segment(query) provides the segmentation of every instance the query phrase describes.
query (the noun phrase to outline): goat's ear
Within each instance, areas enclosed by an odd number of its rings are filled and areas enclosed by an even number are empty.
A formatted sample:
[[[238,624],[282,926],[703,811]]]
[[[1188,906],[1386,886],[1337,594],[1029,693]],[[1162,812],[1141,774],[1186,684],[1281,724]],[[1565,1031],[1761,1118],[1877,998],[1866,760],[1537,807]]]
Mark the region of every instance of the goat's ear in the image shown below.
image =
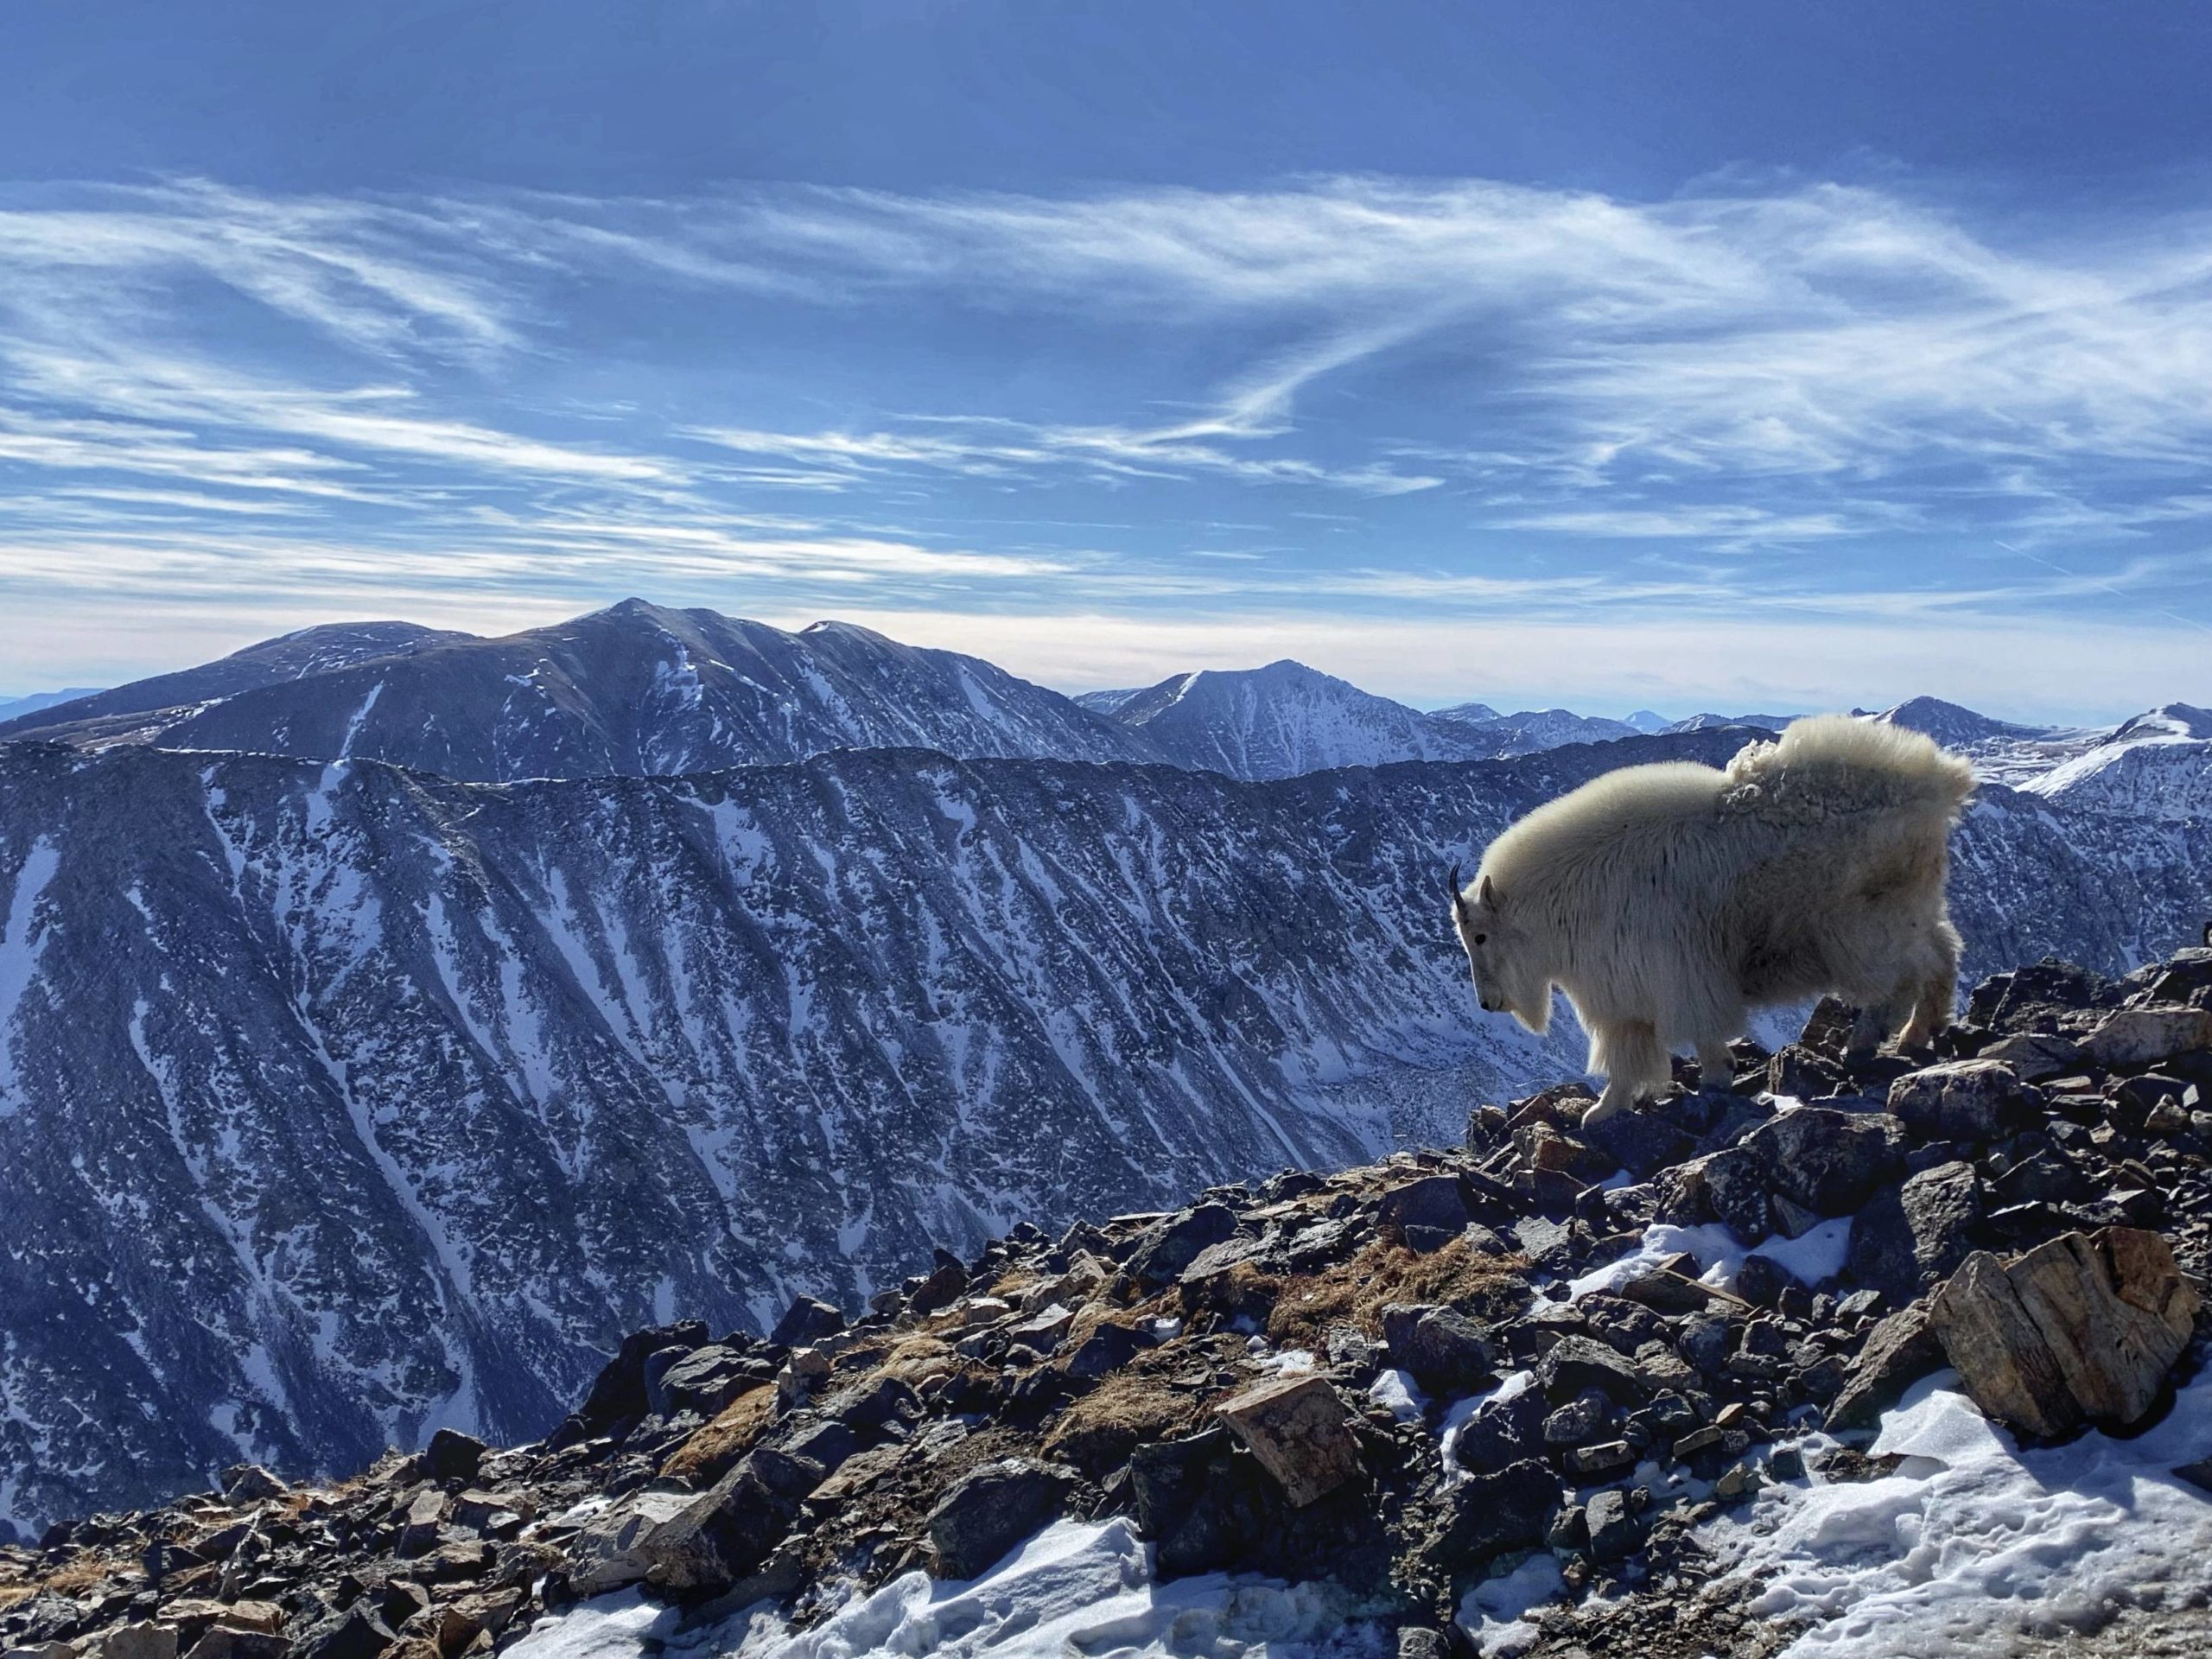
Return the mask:
[[[1492,879],[1487,874],[1482,877],[1477,897],[1478,903],[1493,910],[1498,907],[1498,900]]]

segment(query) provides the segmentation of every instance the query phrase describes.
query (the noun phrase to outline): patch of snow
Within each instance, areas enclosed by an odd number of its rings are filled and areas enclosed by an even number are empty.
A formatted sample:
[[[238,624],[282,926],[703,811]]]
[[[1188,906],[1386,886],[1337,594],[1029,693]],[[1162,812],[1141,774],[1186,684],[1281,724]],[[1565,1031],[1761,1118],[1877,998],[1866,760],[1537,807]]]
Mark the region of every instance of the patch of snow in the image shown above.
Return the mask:
[[[1662,1259],[1680,1253],[1692,1254],[1700,1264],[1701,1282],[1731,1289],[1745,1260],[1751,1255],[1768,1256],[1808,1287],[1840,1274],[1847,1256],[1852,1218],[1840,1217],[1821,1223],[1796,1239],[1774,1236],[1746,1249],[1725,1226],[1714,1223],[1687,1227],[1658,1223],[1646,1229],[1637,1249],[1630,1255],[1567,1282],[1570,1300],[1577,1300],[1594,1291],[1609,1291],[1656,1267]]]
[[[1513,1659],[1534,1644],[1541,1632],[1525,1616],[1534,1609],[1555,1600],[1564,1593],[1564,1580],[1557,1560],[1550,1554],[1540,1552],[1531,1555],[1511,1571],[1477,1585],[1464,1599],[1456,1618],[1459,1625],[1474,1640],[1477,1650],[1486,1659]]]
[[[1745,1578],[1748,1607],[1763,1617],[1818,1619],[1789,1649],[1785,1659],[1887,1659],[1905,1652],[1928,1659],[2004,1651],[2022,1637],[2097,1627],[2126,1606],[2204,1597],[2212,1554],[2212,1503],[2172,1475],[2175,1466],[2212,1454],[2212,1372],[2184,1387],[2164,1421],[2131,1440],[2092,1432],[2065,1446],[2024,1450],[1941,1376],[1923,1381],[1883,1421],[1873,1451],[1906,1459],[1895,1473],[1870,1482],[1827,1484],[1812,1479],[1770,1486],[1745,1510],[1701,1528],[1698,1539]]]
[[[972,1583],[934,1581],[920,1571],[908,1573],[804,1631],[792,1631],[775,1612],[758,1606],[718,1626],[668,1638],[669,1652],[694,1651],[738,1659],[859,1659],[859,1656],[992,1656],[994,1659],[1064,1659],[1064,1656],[1112,1654],[1122,1659],[1154,1656],[1383,1655],[1384,1639],[1370,1627],[1347,1624],[1344,1593],[1325,1585],[1292,1586],[1255,1575],[1212,1573],[1159,1582],[1152,1554],[1125,1517],[1096,1524],[1058,1522]],[[521,1659],[626,1659],[639,1651],[637,1634],[606,1630],[610,1640],[550,1637],[543,1649],[521,1643]]]
[[[1409,1374],[1402,1370],[1384,1369],[1375,1379],[1368,1389],[1369,1399],[1389,1410],[1399,1421],[1416,1421],[1425,1415],[1427,1399],[1417,1388]]]

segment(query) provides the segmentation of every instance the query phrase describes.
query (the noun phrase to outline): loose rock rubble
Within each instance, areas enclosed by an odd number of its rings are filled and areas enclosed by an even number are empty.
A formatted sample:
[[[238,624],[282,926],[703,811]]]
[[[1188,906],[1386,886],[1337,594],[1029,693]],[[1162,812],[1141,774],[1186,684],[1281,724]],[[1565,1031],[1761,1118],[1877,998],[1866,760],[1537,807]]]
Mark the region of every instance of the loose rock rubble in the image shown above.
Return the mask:
[[[860,1319],[802,1300],[766,1340],[676,1323],[629,1337],[577,1409],[540,1444],[498,1451],[449,1432],[346,1482],[296,1487],[251,1465],[158,1511],[88,1516],[0,1553],[0,1644],[12,1659],[447,1659],[495,1652],[577,1599],[634,1586],[697,1623],[769,1600],[798,1624],[905,1571],[972,1578],[1054,1519],[1132,1516],[1164,1577],[1224,1568],[1334,1582],[1407,1653],[1465,1648],[1453,1619],[1468,1590],[1541,1553],[1560,1562],[1570,1600],[1537,1618],[1536,1655],[1768,1654],[1792,1633],[1709,1597],[1697,1524],[1771,1482],[1862,1478],[1878,1466],[1850,1446],[1914,1381],[1949,1363],[1985,1410],[2034,1435],[2152,1417],[2205,1353],[2202,1287],[2212,1248],[2212,953],[2200,949],[2109,983],[2053,961],[1986,981],[1929,1053],[1849,1053],[1850,1010],[1826,1002],[1780,1053],[1738,1043],[1728,1077],[1682,1063],[1670,1096],[1583,1130],[1580,1083],[1472,1113],[1465,1147],[1213,1189],[1185,1211],[1080,1223],[1056,1239],[1029,1225],[880,1294]],[[1654,1224],[1766,1242],[1726,1283],[1646,1247]],[[1811,1472],[1790,1440],[1817,1426],[1847,1443]],[[1833,1272],[1797,1276],[1831,1232]]]

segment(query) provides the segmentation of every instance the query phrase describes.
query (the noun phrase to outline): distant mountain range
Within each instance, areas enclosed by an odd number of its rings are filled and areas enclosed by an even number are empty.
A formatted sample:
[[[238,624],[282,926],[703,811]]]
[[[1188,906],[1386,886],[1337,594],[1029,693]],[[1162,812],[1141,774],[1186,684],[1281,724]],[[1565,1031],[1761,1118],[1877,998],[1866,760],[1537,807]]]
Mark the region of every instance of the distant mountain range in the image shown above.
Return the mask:
[[[830,624],[796,632],[634,603],[499,640],[385,626],[317,630],[10,722],[0,747],[0,1194],[16,1243],[0,1255],[0,1517],[18,1522],[185,1490],[241,1456],[334,1470],[449,1422],[517,1439],[541,1432],[622,1332],[681,1314],[758,1326],[799,1290],[850,1301],[1007,1224],[1153,1205],[1216,1179],[1452,1137],[1475,1100],[1509,1096],[1580,1060],[1571,1022],[1542,1040],[1476,1009],[1443,912],[1442,873],[1529,807],[1612,766],[1666,757],[1722,761],[1748,738],[1740,728],[1627,735],[1495,759],[1493,721],[1412,711],[1298,665],[1183,676],[1115,702],[1065,698],[978,661]],[[2211,715],[2177,704],[2094,734],[2014,728],[1924,699],[1872,717],[1942,725],[1975,753],[2044,768],[1986,788],[1958,839],[1955,905],[1976,974],[2054,951],[2113,971],[2192,938],[2212,905]]]

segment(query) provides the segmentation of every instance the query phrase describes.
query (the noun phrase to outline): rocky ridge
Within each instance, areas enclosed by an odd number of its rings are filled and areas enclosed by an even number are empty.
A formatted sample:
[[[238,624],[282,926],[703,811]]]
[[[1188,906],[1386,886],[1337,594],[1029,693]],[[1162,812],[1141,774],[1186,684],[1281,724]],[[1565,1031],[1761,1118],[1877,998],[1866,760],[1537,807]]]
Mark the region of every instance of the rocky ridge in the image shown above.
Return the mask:
[[[766,1338],[677,1322],[633,1333],[562,1427],[543,1442],[498,1452],[450,1431],[347,1482],[294,1490],[251,1465],[163,1509],[59,1523],[35,1545],[0,1550],[0,1643],[36,1659],[449,1659],[499,1650],[581,1599],[636,1586],[694,1630],[762,1603],[802,1627],[902,1573],[971,1579],[1056,1517],[1127,1516],[1165,1579],[1223,1567],[1338,1585],[1348,1610],[1414,1655],[1467,1649],[1461,1596],[1536,1559],[1557,1562],[1565,1599],[1532,1618],[1531,1655],[1611,1659],[1776,1653],[1807,1620],[1764,1616],[1703,1548],[1703,1527],[1765,1486],[1834,1484],[1880,1474],[1867,1431],[1910,1384],[1949,1362],[1985,1409],[2030,1435],[2155,1416],[2207,1356],[2202,1287],[2212,1266],[2212,950],[2188,950],[2113,981],[2053,961],[1986,979],[1932,1052],[1897,1057],[1846,1053],[1850,1010],[1823,1003],[1796,1041],[1771,1054],[1740,1043],[1730,1078],[1683,1066],[1669,1098],[1585,1130],[1580,1083],[1472,1113],[1465,1147],[1210,1189],[1182,1210],[1079,1222],[1056,1239],[1028,1225],[878,1294],[861,1319],[801,1298]],[[2067,1357],[2076,1305],[2136,1334]],[[2166,1633],[2212,1630],[2202,1601],[2161,1611]],[[1733,1274],[1704,1271],[1692,1239],[1732,1262]],[[2176,1471],[2212,1497],[2212,1466]]]

